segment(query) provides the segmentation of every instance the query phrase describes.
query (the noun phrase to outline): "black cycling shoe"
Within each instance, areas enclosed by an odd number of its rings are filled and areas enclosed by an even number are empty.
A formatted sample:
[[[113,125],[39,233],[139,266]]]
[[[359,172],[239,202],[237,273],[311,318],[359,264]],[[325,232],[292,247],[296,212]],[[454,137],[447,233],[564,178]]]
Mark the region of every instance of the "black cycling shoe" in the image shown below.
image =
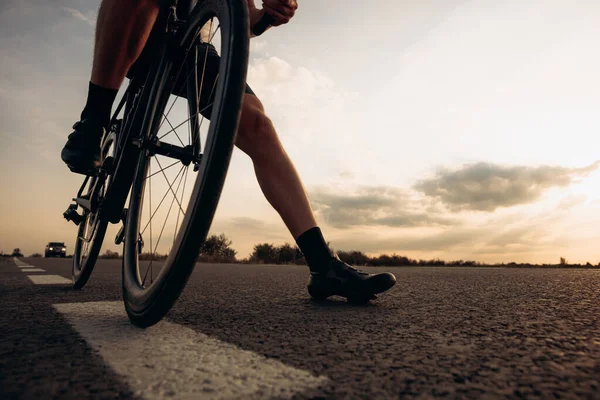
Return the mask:
[[[329,263],[323,272],[311,272],[308,284],[308,291],[312,298],[316,300],[323,300],[334,295],[345,297],[349,302],[359,304],[377,298],[377,294],[386,291],[395,285],[396,279],[394,275],[390,273],[369,274],[354,268],[335,257]]]
[[[74,131],[68,136],[68,140],[61,152],[61,158],[67,165],[72,172],[87,175],[96,170],[100,164],[100,155],[101,151],[100,144],[105,132],[104,128],[95,124],[88,120],[84,120],[73,124]]]

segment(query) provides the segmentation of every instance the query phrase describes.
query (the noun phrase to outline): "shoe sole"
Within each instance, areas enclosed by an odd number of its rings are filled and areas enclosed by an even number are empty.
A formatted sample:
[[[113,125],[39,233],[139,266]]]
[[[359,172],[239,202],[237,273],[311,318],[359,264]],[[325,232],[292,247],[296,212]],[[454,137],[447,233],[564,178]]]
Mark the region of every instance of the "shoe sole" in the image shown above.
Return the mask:
[[[375,287],[372,285],[364,290],[356,292],[343,292],[321,293],[312,293],[309,289],[309,293],[314,300],[321,301],[326,299],[332,296],[338,296],[346,298],[349,303],[356,304],[364,304],[370,301],[378,298],[377,294],[385,292],[395,286],[396,281],[390,281],[390,284],[386,287],[378,286],[380,287]]]

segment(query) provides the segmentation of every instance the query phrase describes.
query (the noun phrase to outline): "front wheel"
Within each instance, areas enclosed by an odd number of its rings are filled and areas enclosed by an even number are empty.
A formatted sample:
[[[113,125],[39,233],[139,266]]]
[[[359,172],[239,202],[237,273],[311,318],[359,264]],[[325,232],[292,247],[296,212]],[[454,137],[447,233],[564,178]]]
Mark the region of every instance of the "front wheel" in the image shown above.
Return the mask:
[[[243,0],[204,0],[199,2],[182,28],[181,45],[177,51],[164,52],[156,72],[144,119],[141,142],[149,145],[140,153],[130,196],[125,232],[123,267],[123,294],[126,310],[133,324],[144,327],[155,324],[168,312],[181,293],[195,265],[199,250],[209,231],[222,189],[234,144],[240,115],[247,68],[249,35],[247,6]]]

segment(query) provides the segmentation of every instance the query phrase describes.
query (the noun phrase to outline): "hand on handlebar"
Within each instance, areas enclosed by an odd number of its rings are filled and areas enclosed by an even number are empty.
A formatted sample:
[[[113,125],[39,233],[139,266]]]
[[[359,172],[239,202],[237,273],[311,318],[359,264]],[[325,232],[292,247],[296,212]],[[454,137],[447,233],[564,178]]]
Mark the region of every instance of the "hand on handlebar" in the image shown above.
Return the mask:
[[[250,11],[250,21],[252,28],[252,33],[256,36],[258,36],[271,26],[279,26],[288,23],[294,15],[298,7],[297,0],[263,0],[263,8],[260,10],[253,7],[254,3],[253,1],[249,1]]]

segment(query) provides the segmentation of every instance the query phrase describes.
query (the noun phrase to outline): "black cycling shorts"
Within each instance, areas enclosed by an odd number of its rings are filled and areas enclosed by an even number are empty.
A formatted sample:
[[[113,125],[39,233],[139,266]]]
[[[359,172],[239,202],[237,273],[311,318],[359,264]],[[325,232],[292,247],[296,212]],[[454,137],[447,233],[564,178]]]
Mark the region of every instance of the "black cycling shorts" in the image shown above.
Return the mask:
[[[198,79],[200,100],[199,104],[200,112],[205,118],[209,119],[212,111],[212,103],[214,96],[214,90],[218,76],[218,72],[220,64],[220,57],[213,44],[200,43],[198,46]],[[130,78],[147,70],[149,63],[156,57],[152,53],[152,51],[145,48],[141,55],[129,71],[126,77]],[[185,69],[180,72],[173,89],[172,94],[186,98],[187,96],[185,82],[188,77]],[[256,95],[246,83],[245,93]]]

